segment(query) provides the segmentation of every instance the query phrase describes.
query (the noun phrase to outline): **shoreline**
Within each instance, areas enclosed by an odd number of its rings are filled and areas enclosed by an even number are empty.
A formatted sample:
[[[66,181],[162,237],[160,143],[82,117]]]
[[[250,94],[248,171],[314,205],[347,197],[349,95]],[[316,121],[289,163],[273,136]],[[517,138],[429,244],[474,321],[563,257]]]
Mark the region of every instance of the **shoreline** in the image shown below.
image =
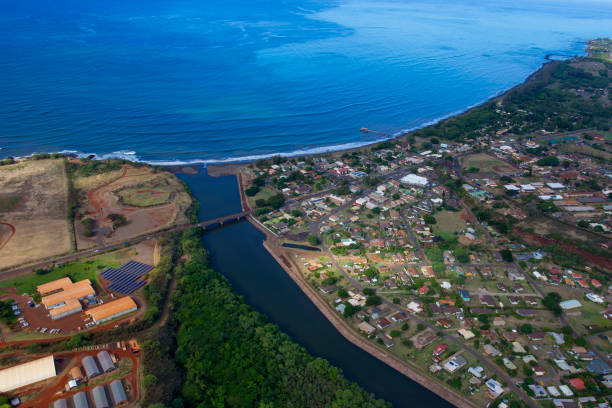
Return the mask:
[[[182,161],[178,160],[170,161],[162,159],[141,160],[134,151],[127,152],[123,150],[109,153],[85,153],[73,150],[64,150],[57,152],[51,152],[47,154],[61,154],[81,158],[93,157],[94,160],[125,160],[144,163],[151,166],[157,166],[165,168],[172,172],[182,172],[181,169],[192,169],[200,166],[209,168],[218,169],[219,175],[232,175],[234,170],[226,174],[219,168],[231,168],[275,157],[293,158],[310,157],[320,155],[349,153],[369,148],[379,143],[387,141],[396,141],[414,132],[452,119],[504,97],[510,92],[528,83],[544,69],[550,65],[565,60],[557,60],[548,58],[553,54],[547,54],[539,68],[532,73],[519,83],[471,105],[457,110],[421,124],[389,135],[391,137],[381,137],[371,141],[355,142],[341,142],[335,145],[327,146],[316,146],[301,150],[286,152],[264,153],[241,157],[232,157],[224,159],[195,159]],[[587,51],[588,44],[586,41],[584,55],[571,57],[567,56],[567,61],[577,57],[591,58]],[[28,155],[13,157],[17,160],[27,158],[33,155],[47,152],[34,152]],[[371,133],[382,133],[371,129]],[[3,155],[0,159],[7,157]],[[186,170],[188,175],[190,170]]]
[[[249,216],[248,221],[256,228],[265,234],[266,238],[262,245],[319,311],[334,327],[338,333],[351,343],[421,386],[458,408],[478,408],[467,396],[463,396],[416,370],[400,359],[381,350],[375,345],[358,334],[322,299],[318,295],[299,272],[294,271],[295,265],[285,255],[281,250],[277,251],[276,238],[270,232],[266,230]]]

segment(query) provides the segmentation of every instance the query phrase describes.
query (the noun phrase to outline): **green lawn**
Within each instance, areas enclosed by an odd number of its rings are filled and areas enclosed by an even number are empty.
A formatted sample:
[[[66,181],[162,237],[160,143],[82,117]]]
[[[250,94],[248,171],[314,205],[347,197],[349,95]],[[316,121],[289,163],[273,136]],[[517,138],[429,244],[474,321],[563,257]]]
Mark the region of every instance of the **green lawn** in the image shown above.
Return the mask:
[[[130,188],[123,189],[118,192],[122,202],[129,205],[140,207],[148,207],[163,204],[169,201],[171,192],[164,188],[153,188],[130,187]]]
[[[35,294],[37,286],[42,284],[68,276],[75,282],[84,279],[89,279],[93,282],[99,283],[97,277],[98,273],[107,267],[117,267],[121,264],[117,259],[118,253],[110,253],[96,258],[85,261],[74,262],[62,265],[43,275],[30,274],[7,280],[0,282],[0,289],[16,287],[19,294],[24,293]]]
[[[460,217],[460,212],[446,211],[442,211],[435,214],[435,217],[437,222],[434,226],[435,233],[440,231],[450,233],[459,232],[463,230],[466,226],[465,221]]]

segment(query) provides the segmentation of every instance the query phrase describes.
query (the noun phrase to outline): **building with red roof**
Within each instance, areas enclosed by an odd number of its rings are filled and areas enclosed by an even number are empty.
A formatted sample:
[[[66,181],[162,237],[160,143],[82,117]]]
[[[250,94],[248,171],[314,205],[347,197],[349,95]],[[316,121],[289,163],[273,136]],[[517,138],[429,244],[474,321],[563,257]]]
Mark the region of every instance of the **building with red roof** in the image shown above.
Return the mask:
[[[433,354],[436,356],[439,356],[443,354],[448,348],[447,344],[441,343],[437,345],[436,345],[433,350]]]
[[[577,390],[584,390],[587,388],[586,387],[582,379],[578,378],[574,378],[569,380],[569,384],[574,388]]]

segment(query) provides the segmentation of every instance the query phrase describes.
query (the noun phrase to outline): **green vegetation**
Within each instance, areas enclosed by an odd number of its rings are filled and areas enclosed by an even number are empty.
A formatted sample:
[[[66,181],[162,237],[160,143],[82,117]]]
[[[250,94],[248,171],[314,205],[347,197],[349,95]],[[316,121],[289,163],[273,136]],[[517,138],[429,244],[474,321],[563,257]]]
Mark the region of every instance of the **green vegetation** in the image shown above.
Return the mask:
[[[437,222],[436,218],[434,216],[430,214],[425,214],[423,217],[424,222],[430,225],[436,224]]]
[[[193,230],[185,232],[182,246],[190,260],[176,267],[177,288],[173,295],[173,317],[177,330],[176,362],[185,369],[185,376],[181,392],[186,406],[239,407],[323,406],[336,407],[350,406],[363,407],[382,407],[386,405],[344,378],[341,372],[324,360],[310,356],[304,349],[293,342],[274,325],[267,323],[264,317],[250,308],[232,290],[226,280],[210,268],[207,253],[202,247],[198,232]],[[159,395],[159,402],[169,404],[177,395]],[[165,380],[156,375],[158,384],[162,384]]]
[[[83,235],[87,237],[91,237],[94,235],[94,231],[95,221],[90,218],[86,218],[81,221],[81,222],[84,228]]]
[[[560,162],[558,158],[554,156],[548,156],[538,160],[537,163],[540,166],[559,166]]]
[[[499,131],[509,131],[515,134],[525,134],[543,129],[550,131],[569,131],[590,128],[609,130],[612,116],[612,106],[605,104],[602,98],[576,97],[572,90],[582,89],[591,94],[599,93],[609,87],[612,78],[588,72],[576,66],[576,61],[554,61],[547,64],[524,84],[511,90],[503,96],[458,116],[440,122],[426,128],[415,131],[409,136],[429,138],[436,137],[459,141],[476,138],[483,134],[493,134]]]
[[[500,254],[502,258],[505,262],[513,262],[514,259],[511,251],[507,249],[505,249],[500,251]]]
[[[550,292],[542,299],[542,303],[545,307],[553,312],[557,317],[563,312],[559,304],[561,300],[561,296],[555,292]]]
[[[602,38],[589,41],[587,50],[588,54],[594,58],[601,59],[608,62],[612,62],[612,39],[608,38]]]
[[[67,171],[69,171],[78,177],[87,177],[112,171],[120,170],[122,161],[112,160],[105,161],[101,160],[93,160],[83,159],[81,164],[73,161],[66,161],[66,165]]]
[[[153,188],[147,188],[140,186],[133,186],[131,187],[121,189],[115,192],[119,196],[120,202],[125,204],[138,207],[149,207],[159,205],[166,203],[170,200],[171,192],[164,188],[159,187]]]
[[[0,197],[0,212],[8,212],[13,211],[21,199],[21,197],[17,196],[11,196],[7,197]]]
[[[12,299],[8,299],[4,301],[0,300],[0,321],[10,325],[17,321],[17,316],[15,316],[11,307]]]
[[[117,228],[123,225],[127,224],[127,220],[124,215],[112,213],[108,215],[108,217],[113,223],[113,228]]]
[[[316,235],[312,234],[308,234],[307,241],[308,239],[309,244],[315,246],[320,245],[321,241],[320,240]]]

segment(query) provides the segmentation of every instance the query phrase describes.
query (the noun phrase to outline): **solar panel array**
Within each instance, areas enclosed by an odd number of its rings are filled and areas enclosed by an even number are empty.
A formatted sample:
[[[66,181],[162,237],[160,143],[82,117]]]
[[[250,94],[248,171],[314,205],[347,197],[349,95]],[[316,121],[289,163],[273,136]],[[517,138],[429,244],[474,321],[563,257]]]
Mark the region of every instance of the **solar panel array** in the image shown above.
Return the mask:
[[[123,294],[130,294],[144,285],[145,281],[139,279],[154,268],[152,266],[134,261],[130,261],[116,269],[114,268],[106,268],[101,274],[101,276],[104,280],[112,282],[106,289]]]

